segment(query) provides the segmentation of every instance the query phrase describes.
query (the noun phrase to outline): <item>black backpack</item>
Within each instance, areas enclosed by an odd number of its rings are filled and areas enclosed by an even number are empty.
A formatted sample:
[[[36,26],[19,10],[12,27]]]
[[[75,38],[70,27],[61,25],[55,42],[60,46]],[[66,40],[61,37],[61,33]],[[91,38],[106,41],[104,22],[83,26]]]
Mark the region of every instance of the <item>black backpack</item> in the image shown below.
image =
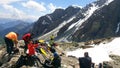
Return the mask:
[[[91,60],[91,58],[89,57],[83,57],[79,58],[79,64],[80,68],[91,68],[91,63],[92,65]]]
[[[17,62],[16,61],[15,67],[18,68],[22,67],[24,65],[29,66],[27,65],[32,66],[34,65],[34,58],[33,58],[30,56],[25,56],[21,55]]]

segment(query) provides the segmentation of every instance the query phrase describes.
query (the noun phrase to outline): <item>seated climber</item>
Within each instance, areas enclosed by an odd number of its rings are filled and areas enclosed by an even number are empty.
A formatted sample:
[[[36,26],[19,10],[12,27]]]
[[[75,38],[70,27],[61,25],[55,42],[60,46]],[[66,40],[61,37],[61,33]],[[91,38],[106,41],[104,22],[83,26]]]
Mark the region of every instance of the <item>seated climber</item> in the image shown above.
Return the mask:
[[[55,51],[53,54],[53,57],[54,55],[53,59],[47,59],[44,64],[44,67],[47,68],[60,68],[61,66],[61,58]]]
[[[79,64],[80,68],[91,68],[92,62],[91,56],[90,58],[88,52],[85,52],[84,55],[84,57],[80,57],[79,60]]]

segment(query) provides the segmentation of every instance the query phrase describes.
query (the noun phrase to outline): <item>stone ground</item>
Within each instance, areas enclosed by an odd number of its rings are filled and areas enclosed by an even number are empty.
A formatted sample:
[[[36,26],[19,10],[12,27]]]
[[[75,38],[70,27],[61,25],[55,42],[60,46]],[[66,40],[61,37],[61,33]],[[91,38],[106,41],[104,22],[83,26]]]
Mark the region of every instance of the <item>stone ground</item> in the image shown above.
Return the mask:
[[[62,52],[65,53],[61,56],[62,60],[61,65],[62,63],[62,68],[79,68],[78,62],[77,58],[73,57],[68,57],[65,55],[66,53],[66,51],[71,50],[73,50],[79,47],[80,48],[81,47],[85,48],[89,48],[91,46],[84,46],[84,43],[79,43],[79,45],[75,45],[76,43],[73,44],[69,43],[58,43],[60,44],[57,44],[61,46],[57,47],[57,51],[60,55]],[[3,46],[1,49],[0,47],[0,62],[3,63],[1,67],[0,65],[0,68],[11,68],[11,66],[15,64],[18,59],[19,59],[20,55],[24,55],[23,50],[22,48],[18,49],[20,50],[20,53],[19,54],[15,54],[8,63],[7,61],[6,63],[6,60],[1,59],[6,50],[5,49]],[[114,60],[110,62],[104,62],[104,65],[106,65],[106,68],[119,68],[120,66],[120,56],[112,55],[109,56]],[[24,45],[22,41],[19,41],[19,46]],[[28,66],[22,66],[24,67],[20,67],[23,68],[33,68]],[[94,68],[99,68],[97,66]],[[42,59],[41,59],[41,60],[45,61]]]

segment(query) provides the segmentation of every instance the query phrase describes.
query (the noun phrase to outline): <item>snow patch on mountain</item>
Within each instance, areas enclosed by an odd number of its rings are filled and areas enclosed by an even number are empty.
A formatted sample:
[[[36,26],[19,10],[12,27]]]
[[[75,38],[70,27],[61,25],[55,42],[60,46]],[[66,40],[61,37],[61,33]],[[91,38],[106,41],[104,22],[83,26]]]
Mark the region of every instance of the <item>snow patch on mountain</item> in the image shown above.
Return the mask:
[[[81,57],[83,57],[84,53],[84,52],[88,52],[90,56],[91,58],[92,56],[92,61],[97,64],[98,64],[104,61],[110,61],[111,60],[109,56],[109,55],[113,55],[111,54],[115,55],[119,55],[120,57],[120,44],[119,46],[120,42],[119,43],[120,40],[120,36],[119,38],[115,38],[114,40],[109,43],[105,44],[102,43],[98,45],[94,45],[94,44],[90,46],[95,46],[93,48],[83,49],[77,49],[73,51],[69,51],[67,52],[67,56],[74,56],[78,58]]]
[[[72,7],[77,8],[82,8],[82,6],[74,5],[72,5]]]
[[[52,20],[52,18],[48,15],[46,15],[51,22]]]
[[[78,22],[74,23],[70,26],[69,27],[67,30],[67,31],[74,27],[76,27],[76,30],[74,32],[78,30],[82,23],[86,21],[96,10],[98,10],[106,5],[110,4],[112,1],[115,1],[113,0],[107,0],[109,1],[105,1],[107,2],[101,6],[99,6],[94,3],[92,3],[92,7],[91,7],[84,13],[82,14],[86,17],[84,18],[79,20]]]
[[[104,44],[102,43],[98,46],[103,48],[108,52],[109,56],[110,54],[119,55],[120,57],[120,44],[119,46],[120,42],[120,37],[113,40],[113,41],[107,44]]]
[[[65,25],[71,21],[76,17],[74,15],[73,17],[66,21],[65,21],[56,28],[49,32],[38,38],[39,39],[48,37],[46,38],[48,38],[50,34],[51,35],[54,34],[56,36],[60,29]]]
[[[79,27],[80,27],[82,23],[86,21],[94,12],[97,8],[98,10],[98,6],[95,6],[94,2],[92,5],[93,6],[89,8],[88,11],[87,11],[84,13],[82,14],[86,17],[82,19],[81,19],[77,22],[72,24],[72,25],[68,27],[67,31],[74,27],[76,27],[76,30],[74,31],[77,31]]]
[[[72,34],[70,34],[65,37],[60,38],[58,41],[60,41],[63,42],[61,41],[68,42],[72,42],[67,40],[67,38]]]
[[[115,1],[113,0],[108,0],[105,4],[105,5],[109,5],[112,1]]]
[[[90,57],[92,58],[92,62],[96,64],[102,63],[104,61],[110,61],[111,60],[108,54],[105,49],[97,46],[93,48],[83,49],[76,49],[78,50],[68,52],[67,55],[70,55],[78,57],[76,58],[83,57],[84,57],[84,53],[87,52],[88,52]]]
[[[44,25],[49,24],[49,23],[44,20],[43,20],[42,24]]]
[[[77,23],[74,23],[70,26],[69,26],[67,30],[65,31],[67,31],[73,28],[76,24]]]
[[[117,28],[115,32],[116,33],[118,33],[120,28],[120,21],[117,26]]]
[[[83,19],[78,21],[76,27],[77,27],[76,30],[78,30],[78,29],[81,25],[81,24],[87,20],[94,12],[97,8],[98,10],[98,6],[95,6],[95,4],[92,4],[93,6],[89,8],[89,10],[85,13],[84,14],[86,17]]]

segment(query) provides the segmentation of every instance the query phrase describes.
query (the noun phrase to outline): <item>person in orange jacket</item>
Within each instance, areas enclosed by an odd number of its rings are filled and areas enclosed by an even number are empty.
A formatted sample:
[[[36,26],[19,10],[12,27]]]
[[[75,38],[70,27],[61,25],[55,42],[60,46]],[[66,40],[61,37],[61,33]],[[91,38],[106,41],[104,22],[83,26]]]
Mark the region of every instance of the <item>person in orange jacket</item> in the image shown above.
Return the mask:
[[[7,53],[10,54],[13,52],[13,49],[15,43],[15,46],[17,49],[18,37],[19,36],[18,33],[14,32],[8,32],[10,33],[6,34],[4,39],[6,44],[7,49]]]

